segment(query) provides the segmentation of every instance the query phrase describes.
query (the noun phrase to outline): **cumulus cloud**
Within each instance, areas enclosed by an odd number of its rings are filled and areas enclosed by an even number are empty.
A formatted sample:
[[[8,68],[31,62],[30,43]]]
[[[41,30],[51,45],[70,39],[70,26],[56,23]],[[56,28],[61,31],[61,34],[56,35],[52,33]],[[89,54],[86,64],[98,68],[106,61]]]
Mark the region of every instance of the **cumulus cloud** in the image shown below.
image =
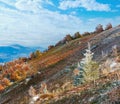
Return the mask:
[[[48,4],[54,6],[54,4],[49,0],[19,0],[15,3],[15,7],[20,10],[34,12],[35,13],[39,12],[40,9],[42,9],[42,7],[44,4]]]
[[[65,10],[69,9],[70,8],[75,8],[80,7],[84,8],[88,11],[110,11],[110,8],[108,4],[105,4],[99,3],[95,0],[64,0],[60,2],[60,4],[59,8]]]
[[[83,33],[85,31],[90,31],[94,30],[95,26],[100,23],[102,24],[102,23],[106,24],[112,21],[113,21],[113,18],[107,19],[103,22],[103,19],[105,18],[98,18],[86,19],[84,20],[79,17],[75,16],[75,13],[68,14],[60,13],[59,11],[55,11],[49,10],[44,8],[43,4],[54,6],[54,4],[49,0],[12,0],[15,2],[9,3],[10,0],[0,0],[0,1],[5,3],[6,4],[10,5],[17,9],[6,8],[6,6],[0,5],[0,45],[15,44],[20,44],[28,46],[41,46],[46,47],[51,44],[53,44],[60,40],[61,39],[67,34],[69,33],[72,34],[78,31],[80,31],[80,33]],[[115,25],[120,21],[120,17],[116,18],[114,18],[114,23]],[[78,0],[80,1],[82,0]]]
[[[15,4],[16,8],[20,10],[27,11],[37,12],[41,7],[40,3],[43,1],[39,0],[18,0]]]
[[[19,0],[13,3],[14,7],[18,8],[15,10],[13,10],[9,8],[3,7],[1,6],[0,16],[0,20],[2,20],[0,23],[0,34],[1,32],[0,44],[13,44],[15,43],[27,45],[41,45],[46,47],[47,45],[52,44],[53,44],[63,37],[66,33],[78,31],[79,27],[80,26],[82,21],[78,18],[74,16],[70,15],[62,14],[58,12],[54,12],[43,8],[42,6],[43,0]],[[47,0],[45,2],[51,5],[53,5]]]

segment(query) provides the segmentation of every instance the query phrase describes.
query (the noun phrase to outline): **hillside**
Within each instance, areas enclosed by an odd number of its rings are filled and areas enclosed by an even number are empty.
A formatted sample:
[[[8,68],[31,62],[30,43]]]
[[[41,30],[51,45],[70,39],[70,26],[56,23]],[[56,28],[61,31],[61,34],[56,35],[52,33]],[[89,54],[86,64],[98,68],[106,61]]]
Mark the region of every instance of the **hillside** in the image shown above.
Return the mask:
[[[20,59],[16,62],[8,63],[7,68],[9,70],[11,66],[15,72],[17,70],[14,68],[21,68],[26,69],[26,76],[23,78],[14,82],[10,87],[6,87],[6,89],[1,92],[0,99],[0,103],[3,104],[28,104],[31,98],[28,94],[28,89],[29,91],[30,86],[33,86],[37,91],[38,92],[43,81],[48,85],[47,90],[53,94],[49,95],[46,95],[42,97],[36,101],[35,104],[64,104],[77,104],[98,104],[102,102],[103,100],[102,104],[106,104],[105,101],[104,97],[107,98],[109,93],[113,93],[113,97],[115,94],[112,92],[118,91],[117,96],[113,101],[119,103],[120,100],[119,95],[120,89],[120,85],[119,81],[120,71],[116,70],[110,73],[104,74],[100,78],[96,80],[97,84],[94,85],[92,81],[76,87],[72,85],[74,74],[73,76],[73,71],[75,67],[76,64],[81,61],[81,60],[84,56],[83,54],[86,52],[88,41],[91,45],[91,51],[95,53],[94,54],[93,58],[99,65],[103,66],[105,62],[109,59],[112,65],[112,60],[114,61],[117,57],[112,54],[112,48],[113,46],[117,46],[118,50],[118,57],[120,54],[120,26],[113,28],[102,32],[98,34],[94,34],[82,37],[71,41],[65,44],[58,46],[55,47],[45,52],[43,52],[41,56],[36,58],[33,58],[27,61],[27,65],[28,69],[24,68],[23,67],[25,63],[21,62],[23,64],[20,64]],[[119,61],[117,65],[120,65]],[[8,75],[6,74],[6,72],[4,76]],[[43,99],[42,102],[40,99]],[[95,100],[98,99],[98,102]],[[1,72],[2,73],[5,71]],[[25,72],[20,72],[23,73]],[[29,79],[28,81],[26,80]]]

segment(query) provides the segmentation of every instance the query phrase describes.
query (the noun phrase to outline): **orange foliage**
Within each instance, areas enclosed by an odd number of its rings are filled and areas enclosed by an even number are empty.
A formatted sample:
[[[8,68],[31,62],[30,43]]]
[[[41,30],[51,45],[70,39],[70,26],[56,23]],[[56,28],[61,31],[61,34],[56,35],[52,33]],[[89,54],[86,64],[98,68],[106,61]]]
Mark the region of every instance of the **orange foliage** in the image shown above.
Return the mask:
[[[17,81],[17,80],[21,80],[25,78],[27,73],[26,74],[26,70],[17,70],[12,73],[11,74],[11,79]]]
[[[0,83],[0,91],[3,91],[4,89],[4,88]]]
[[[17,69],[21,68],[21,65],[20,64],[16,64],[15,67]]]
[[[14,71],[16,72],[11,73],[11,79],[16,81],[21,79],[22,78],[18,75],[18,71]]]
[[[4,78],[3,77],[2,82],[5,86],[9,86],[10,84],[10,80],[6,79],[8,78]]]
[[[22,69],[26,71],[30,70],[29,66],[25,64],[22,66]]]
[[[51,99],[55,97],[55,95],[51,93],[46,93],[48,94],[41,94],[40,97],[42,99]]]

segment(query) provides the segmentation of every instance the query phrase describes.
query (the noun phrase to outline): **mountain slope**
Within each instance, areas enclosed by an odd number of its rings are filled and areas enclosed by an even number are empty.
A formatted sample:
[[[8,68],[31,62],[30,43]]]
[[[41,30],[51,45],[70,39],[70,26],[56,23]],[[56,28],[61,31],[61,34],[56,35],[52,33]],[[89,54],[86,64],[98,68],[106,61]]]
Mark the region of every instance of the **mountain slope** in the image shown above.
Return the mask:
[[[104,62],[102,58],[102,51],[108,54],[106,58],[111,57],[111,49],[114,45],[118,45],[116,46],[120,47],[120,27],[116,27],[109,30],[103,32],[99,34],[94,35],[86,36],[82,38],[74,40],[68,43],[61,46],[54,47],[54,48],[46,52],[39,58],[31,60],[28,62],[30,66],[32,66],[34,70],[39,70],[41,74],[37,74],[29,81],[27,85],[23,83],[20,86],[18,82],[18,86],[14,88],[7,94],[3,94],[1,97],[1,102],[5,102],[6,101],[10,102],[10,104],[19,104],[22,99],[26,99],[26,103],[24,104],[28,104],[29,98],[25,98],[29,95],[27,93],[29,86],[33,85],[37,88],[40,88],[40,85],[42,81],[46,81],[47,85],[49,86],[48,90],[50,90],[54,89],[56,84],[59,83],[60,85],[64,84],[66,80],[71,80],[72,78],[72,72],[68,73],[65,71],[69,71],[65,69],[69,67],[70,67],[79,61],[83,58],[83,52],[84,54],[86,47],[87,49],[87,43],[90,42],[91,44],[91,49],[95,54],[94,58],[100,64]],[[16,94],[19,94],[18,99],[13,99]],[[17,91],[14,89],[18,89]],[[79,103],[75,103],[73,104],[77,104]],[[109,77],[112,78],[112,76]],[[61,102],[60,104],[62,104]],[[6,99],[7,98],[9,99]]]

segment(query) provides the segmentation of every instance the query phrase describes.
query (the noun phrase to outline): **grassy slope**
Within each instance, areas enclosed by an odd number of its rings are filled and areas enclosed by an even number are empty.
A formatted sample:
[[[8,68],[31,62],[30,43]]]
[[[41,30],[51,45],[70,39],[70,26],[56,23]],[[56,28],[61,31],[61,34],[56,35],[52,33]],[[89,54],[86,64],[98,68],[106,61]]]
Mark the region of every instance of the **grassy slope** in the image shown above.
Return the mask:
[[[43,54],[42,57],[35,59],[31,60],[28,62],[31,67],[32,65],[32,70],[34,70],[34,72],[37,72],[38,69],[41,73],[41,75],[35,74],[35,77],[29,81],[27,85],[23,84],[22,85],[18,85],[15,89],[13,87],[13,90],[7,93],[3,94],[3,96],[1,96],[1,100],[0,101],[1,103],[7,101],[16,100],[12,98],[16,97],[16,94],[20,94],[21,97],[22,95],[22,93],[26,91],[30,87],[28,86],[34,85],[39,86],[39,83],[42,81],[50,79],[51,77],[61,70],[62,70],[67,66],[72,64],[74,60],[72,60],[72,57],[74,57],[75,52],[82,50],[84,47],[85,49],[87,44],[86,42],[91,39],[91,38],[95,36],[93,35],[84,37],[81,39],[74,40],[69,43],[70,44],[64,44],[66,45],[56,47]],[[85,43],[85,47],[80,44],[79,43],[80,42],[84,45]],[[76,61],[76,62],[81,58],[77,58],[77,60],[74,58]]]
[[[117,104],[120,100],[120,77],[119,77],[118,77],[115,75],[119,73],[119,76],[120,76],[120,70],[119,70],[117,71],[116,71],[112,73],[108,74],[108,76],[101,77],[100,79],[96,80],[96,84],[94,86],[93,82],[85,84],[86,85],[82,85],[75,88],[73,88],[70,90],[65,91],[65,92],[60,94],[59,97],[60,99],[56,101],[55,100],[48,102],[51,104],[64,104],[62,103],[67,104],[96,104],[103,103],[107,102],[107,103],[111,104],[112,100],[114,103],[116,100]],[[115,98],[111,99],[110,97],[112,96]],[[39,102],[35,103],[38,104],[38,103]],[[110,95],[111,93],[111,96]]]
[[[36,88],[39,87],[40,82],[44,80],[47,80],[48,85],[52,85],[50,86],[50,90],[53,84],[58,83],[58,82],[63,84],[65,80],[63,79],[70,79],[63,74],[63,76],[61,75],[58,77],[54,79],[53,75],[55,75],[65,68],[67,66],[69,66],[73,64],[74,63],[78,62],[83,57],[82,53],[84,49],[86,49],[88,40],[89,41],[91,41],[93,47],[94,45],[100,45],[100,44],[103,39],[108,37],[113,33],[118,32],[119,28],[118,27],[104,32],[100,34],[96,35],[87,36],[80,39],[77,39],[72,41],[68,44],[64,44],[66,45],[56,47],[43,54],[43,56],[37,59],[36,59],[29,61],[30,66],[34,67],[33,68],[33,70],[40,70],[42,74],[40,75],[36,75],[36,77],[32,79],[30,83],[27,84],[29,85],[25,85],[21,86],[26,89],[23,90],[22,88],[19,92],[16,93],[20,95],[21,96],[17,96],[21,98],[20,99],[24,99],[25,96],[23,96],[27,94],[22,92],[28,91],[27,90],[31,84],[35,84],[36,86]],[[12,102],[12,104],[17,104],[17,100],[12,98],[16,95],[16,94],[12,92],[11,91],[12,95],[10,99],[10,102]],[[102,48],[99,46],[99,47],[93,50],[98,55],[100,55],[100,52],[97,50]],[[21,100],[18,100],[18,104],[19,104],[19,101]],[[3,99],[7,96],[3,97]],[[9,96],[9,95],[10,94],[6,95]]]

